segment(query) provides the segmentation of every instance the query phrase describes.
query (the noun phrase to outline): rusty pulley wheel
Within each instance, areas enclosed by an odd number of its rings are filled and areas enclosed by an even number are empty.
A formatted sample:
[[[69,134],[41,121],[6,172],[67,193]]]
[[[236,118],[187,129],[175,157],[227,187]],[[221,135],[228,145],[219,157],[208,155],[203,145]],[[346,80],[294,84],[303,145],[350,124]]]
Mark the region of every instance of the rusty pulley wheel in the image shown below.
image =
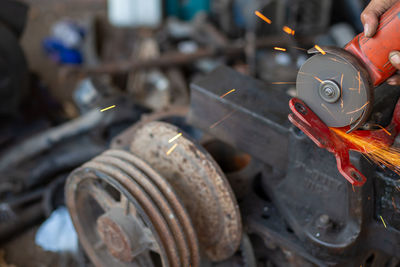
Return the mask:
[[[135,129],[132,135],[132,139],[130,148],[132,152],[145,161],[162,175],[172,186],[184,204],[193,221],[201,247],[212,261],[220,261],[232,256],[240,244],[242,231],[240,213],[236,201],[229,184],[219,166],[205,150],[194,142],[176,127],[170,124],[162,122],[150,122]]]
[[[97,266],[139,266],[148,267],[169,266],[174,267],[199,265],[199,255],[196,235],[189,216],[169,183],[144,162],[135,156],[127,152],[119,150],[109,150],[100,155],[73,172],[68,179],[66,186],[67,205],[82,245],[92,261]]]

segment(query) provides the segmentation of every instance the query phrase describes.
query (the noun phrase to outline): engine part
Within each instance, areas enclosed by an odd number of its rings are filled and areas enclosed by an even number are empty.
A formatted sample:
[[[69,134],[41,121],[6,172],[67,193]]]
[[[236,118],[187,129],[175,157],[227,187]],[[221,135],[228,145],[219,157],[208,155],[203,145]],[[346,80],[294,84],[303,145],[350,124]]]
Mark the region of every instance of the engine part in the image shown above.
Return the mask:
[[[92,261],[98,266],[113,266],[117,264],[122,265],[135,259],[140,263],[146,259],[148,263],[139,266],[150,266],[149,250],[157,254],[164,266],[180,266],[184,264],[198,266],[198,250],[196,237],[188,215],[170,185],[147,164],[135,156],[124,151],[110,150],[85,165],[71,174],[66,187],[67,204],[82,244]],[[100,242],[106,246],[107,250],[95,245]],[[108,251],[113,257],[109,257]]]
[[[199,248],[213,260],[223,260],[233,255],[238,248],[241,240],[241,222],[237,205],[232,192],[222,172],[206,151],[194,143],[184,134],[177,141],[174,151],[167,153],[171,148],[168,140],[182,132],[177,127],[161,122],[149,122],[136,125],[126,131],[129,135],[122,133],[116,140],[129,139],[131,153],[123,150],[109,150],[85,164],[71,174],[66,185],[67,205],[82,244],[95,266],[125,266],[128,262],[142,266],[198,266],[200,259]],[[114,146],[120,147],[122,143],[114,142]],[[160,262],[153,261],[155,253]]]
[[[226,259],[236,251],[240,243],[241,237],[241,224],[239,212],[237,208],[235,198],[223,173],[219,167],[205,150],[192,142],[189,138],[184,135],[180,136],[172,153],[167,153],[171,148],[170,139],[182,132],[176,127],[160,122],[151,122],[136,130],[131,142],[130,150],[148,163],[172,184],[185,205],[192,218],[196,218],[194,224],[199,237],[199,242],[209,258],[216,261]]]
[[[57,204],[55,203],[57,190],[58,188],[63,186],[67,175],[62,175],[46,186],[26,193],[11,197],[0,204],[0,243],[11,238],[16,234],[40,221],[45,216],[49,216]]]

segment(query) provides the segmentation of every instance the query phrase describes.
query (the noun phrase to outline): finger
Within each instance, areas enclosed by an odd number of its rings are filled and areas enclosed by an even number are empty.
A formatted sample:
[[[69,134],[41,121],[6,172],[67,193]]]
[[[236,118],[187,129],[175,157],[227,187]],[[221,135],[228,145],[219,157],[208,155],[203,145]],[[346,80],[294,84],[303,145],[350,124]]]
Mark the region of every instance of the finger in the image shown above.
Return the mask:
[[[400,76],[399,74],[395,74],[397,75],[394,75],[387,80],[387,83],[390,85],[400,85]]]
[[[378,17],[375,11],[366,9],[361,15],[361,20],[364,26],[364,34],[365,36],[370,38],[371,37],[374,35],[378,26]]]
[[[389,55],[389,59],[391,63],[396,69],[400,70],[400,52],[398,51],[391,51]]]
[[[361,14],[361,20],[364,26],[364,33],[366,37],[372,37],[375,33],[378,26],[379,18],[380,14],[381,15],[393,5],[397,0],[372,0]]]

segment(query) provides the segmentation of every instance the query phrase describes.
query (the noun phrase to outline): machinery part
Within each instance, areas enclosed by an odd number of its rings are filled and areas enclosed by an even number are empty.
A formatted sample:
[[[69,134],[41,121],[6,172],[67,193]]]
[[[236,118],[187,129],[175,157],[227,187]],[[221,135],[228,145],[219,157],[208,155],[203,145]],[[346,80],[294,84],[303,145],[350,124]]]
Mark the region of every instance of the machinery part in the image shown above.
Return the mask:
[[[136,121],[143,112],[143,110],[127,100],[122,96],[115,99],[108,99],[102,104],[108,103],[112,103],[119,107],[110,112],[102,112],[98,109],[94,109],[75,119],[37,134],[32,137],[21,142],[5,151],[1,154],[0,167],[0,171],[6,171],[31,158],[43,152],[47,151],[55,145],[74,137],[86,134],[95,128],[98,130],[103,129],[116,124],[128,121],[132,124],[132,121]],[[24,150],[24,154],[20,152]]]
[[[350,163],[349,150],[353,150],[364,153],[368,152],[361,149],[353,144],[342,139],[334,133],[314,114],[312,110],[308,107],[300,100],[296,98],[290,99],[290,107],[293,113],[289,115],[289,120],[309,137],[315,143],[320,147],[325,149],[334,154],[337,162],[337,167],[340,172],[352,185],[359,186],[363,185],[365,183],[366,179],[364,175]],[[369,138],[371,141],[378,140],[384,144],[391,145],[393,144],[395,138],[400,130],[400,101],[398,101],[393,117],[392,124],[388,126],[388,130],[384,129],[372,131],[354,131],[354,135],[359,135],[365,138]],[[390,135],[387,134],[388,131]]]
[[[3,152],[3,156],[0,165],[0,170],[3,171],[10,167],[15,166],[19,163],[39,153],[47,150],[59,142],[86,132],[100,124],[104,118],[104,113],[101,113],[97,110],[93,110],[78,118],[59,126],[45,131],[33,137],[28,139],[13,147],[7,151]],[[20,152],[24,150],[24,154]]]
[[[149,262],[149,251],[158,254],[163,266],[199,266],[199,255],[196,235],[188,215],[171,186],[168,182],[143,161],[130,153],[120,150],[108,150],[72,173],[68,179],[66,186],[66,192],[67,204],[76,229],[83,246],[92,261],[97,266],[123,266],[134,260],[140,262],[147,258],[147,263],[139,266],[159,266]],[[104,243],[108,251],[95,246],[98,242]],[[109,253],[115,258],[109,258]]]
[[[240,250],[242,255],[244,266],[245,267],[257,267],[256,259],[254,254],[254,250],[252,244],[248,235],[247,234],[243,234],[241,243],[240,248]]]
[[[24,230],[25,229],[30,227],[46,216],[50,216],[51,212],[55,209],[54,201],[56,197],[57,191],[60,185],[64,183],[66,177],[64,174],[46,186],[27,193],[18,195],[1,202],[0,207],[0,242],[5,241]]]
[[[290,124],[287,119],[289,109],[280,103],[291,100],[284,90],[276,90],[271,88],[265,89],[266,84],[237,72],[225,66],[220,66],[204,78],[191,84],[191,105],[188,120],[190,124],[203,130],[238,149],[247,153],[266,164],[273,166],[282,171],[286,169],[288,150],[287,136],[289,132]],[[235,92],[221,99],[220,96],[231,88],[238,88]]]
[[[383,265],[376,261],[377,266],[383,266],[391,261],[398,262],[400,220],[398,190],[400,190],[399,176],[365,160],[359,153],[351,153],[351,163],[368,178],[363,187],[354,187],[344,179],[337,169],[337,165],[332,154],[326,150],[318,147],[299,129],[291,125],[287,118],[289,111],[283,104],[288,97],[285,92],[290,89],[290,85],[284,85],[277,90],[275,86],[268,86],[247,76],[242,75],[226,67],[219,67],[203,78],[198,80],[191,85],[191,105],[189,115],[191,125],[200,128],[207,134],[212,134],[223,142],[228,143],[264,163],[262,174],[254,179],[251,193],[239,202],[243,223],[247,233],[251,236],[257,258],[266,257],[279,267],[294,266],[358,266],[376,262],[370,259],[371,255],[384,255],[387,259]],[[223,98],[219,97],[231,88],[237,88],[235,92]],[[388,95],[381,103],[388,103],[393,97]],[[266,248],[262,248],[254,241],[258,239]],[[380,216],[385,220],[387,228],[383,225]],[[390,121],[392,111],[388,116]]]
[[[256,175],[260,173],[262,169],[262,165],[248,154],[241,152],[229,145],[214,138],[210,140],[202,141],[202,145],[212,156],[225,174],[234,193],[235,193],[236,199],[240,200],[252,191],[252,183]]]
[[[305,102],[318,116],[328,127],[343,127],[352,124],[356,129],[367,120],[373,105],[373,89],[370,84],[367,71],[362,65],[360,65],[354,56],[342,49],[331,47],[322,47],[326,54],[324,55],[320,53],[314,48],[308,51],[311,53],[318,53],[307,60],[300,69],[296,80],[297,96]]]
[[[143,114],[138,122],[131,127],[124,131],[119,135],[113,139],[111,147],[119,149],[124,148],[128,148],[130,145],[131,137],[135,131],[137,127],[141,127],[141,126],[153,121],[165,121],[170,122],[175,120],[178,118],[184,118],[188,112],[188,108],[183,106],[173,106],[166,110],[162,111],[153,112],[149,114]]]
[[[211,156],[200,146],[196,144],[184,133],[171,145],[169,140],[181,133],[180,129],[172,125],[161,122],[151,122],[136,129],[132,137],[130,150],[148,163],[164,177],[173,186],[189,213],[193,221],[201,247],[210,259],[216,261],[223,260],[233,255],[240,243],[242,231],[240,215],[232,190],[223,173]],[[172,145],[176,148],[171,151]]]
[[[236,44],[234,45],[229,45],[221,49],[209,48],[200,49],[195,52],[187,54],[178,52],[173,52],[164,54],[157,58],[149,60],[129,61],[125,60],[111,63],[107,63],[94,67],[65,67],[62,74],[64,79],[68,79],[70,75],[78,74],[81,75],[109,74],[128,73],[147,69],[171,67],[191,64],[201,59],[222,55],[231,58],[243,54],[247,44]],[[258,47],[268,47],[276,45],[285,45],[292,42],[289,37],[282,37],[280,34],[266,38],[257,39],[255,46]]]

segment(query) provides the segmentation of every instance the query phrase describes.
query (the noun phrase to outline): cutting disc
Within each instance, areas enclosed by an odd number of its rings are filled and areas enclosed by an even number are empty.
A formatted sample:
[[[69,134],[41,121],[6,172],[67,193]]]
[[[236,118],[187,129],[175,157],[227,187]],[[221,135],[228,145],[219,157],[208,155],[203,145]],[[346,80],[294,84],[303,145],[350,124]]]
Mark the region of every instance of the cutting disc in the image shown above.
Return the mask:
[[[307,60],[300,69],[297,78],[296,84],[298,97],[305,102],[308,107],[329,127],[342,127],[351,125],[351,129],[357,128],[366,121],[372,106],[372,88],[367,72],[354,56],[342,49],[336,48],[323,48],[325,54],[318,53]],[[308,53],[315,53],[316,49],[312,49]]]

